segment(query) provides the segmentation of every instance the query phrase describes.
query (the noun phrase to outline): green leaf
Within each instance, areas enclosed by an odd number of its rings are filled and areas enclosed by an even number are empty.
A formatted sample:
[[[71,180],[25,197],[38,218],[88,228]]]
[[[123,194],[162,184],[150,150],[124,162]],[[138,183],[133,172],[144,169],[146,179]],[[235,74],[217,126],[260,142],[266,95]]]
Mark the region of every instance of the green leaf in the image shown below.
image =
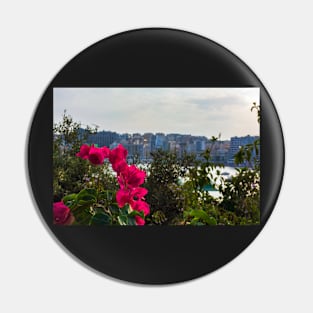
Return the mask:
[[[94,202],[95,201],[87,201],[81,200],[76,203],[76,205],[72,208],[76,210],[76,209],[80,210],[84,209],[88,211],[89,211],[92,206]]]
[[[98,213],[93,216],[90,221],[90,225],[110,225],[112,220],[111,221],[111,217],[108,214],[101,212],[102,213]]]
[[[105,191],[101,191],[98,195],[98,198],[102,200],[106,200],[112,202],[110,201],[114,201],[116,192],[111,190],[103,190]]]
[[[193,218],[190,223],[190,225],[198,225],[196,224],[200,221],[199,220],[198,218]]]
[[[136,226],[137,225],[136,222],[135,217],[128,217],[128,224],[126,225]]]
[[[193,210],[189,213],[191,217],[195,217],[194,218],[191,222],[192,225],[195,225],[200,219],[208,225],[217,225],[217,222],[215,218],[211,216],[207,215],[209,214],[202,210]]]
[[[129,212],[129,217],[132,217],[139,216],[143,218],[144,218],[144,212],[142,211],[138,212],[140,211],[133,210],[130,214]]]
[[[74,216],[77,223],[77,224],[82,225],[89,225],[90,221],[91,217],[92,219],[92,215],[90,212],[90,208],[89,206],[83,207],[85,206],[77,206],[71,210]]]
[[[209,218],[205,220],[206,224],[208,225],[212,225],[213,226],[217,225],[217,222],[215,218],[211,216]]]
[[[207,213],[205,211],[201,210],[193,210],[190,212],[190,216],[195,217],[199,219],[205,219],[209,217]]]
[[[87,203],[85,202],[91,203],[96,202],[97,198],[97,193],[95,189],[82,189],[77,195],[77,201],[81,203]]]
[[[127,225],[128,223],[128,216],[126,215],[119,215],[117,218],[120,225]]]
[[[126,215],[127,216],[129,212],[129,205],[128,204],[126,205],[122,208],[120,208],[121,215]]]
[[[77,194],[72,194],[68,195],[64,197],[63,198],[62,200],[65,205],[69,206],[74,202],[76,201]]]
[[[120,211],[120,209],[117,204],[113,204],[109,205],[109,207],[110,211],[114,214],[118,214]]]
[[[92,214],[91,210],[92,206],[96,201],[96,191],[93,189],[83,189],[76,195],[76,199],[72,201],[71,205],[72,203],[71,209],[77,223],[81,225],[89,225],[91,219],[93,215]],[[73,198],[75,196],[71,195],[70,194],[69,198]],[[69,199],[68,204],[70,201]]]

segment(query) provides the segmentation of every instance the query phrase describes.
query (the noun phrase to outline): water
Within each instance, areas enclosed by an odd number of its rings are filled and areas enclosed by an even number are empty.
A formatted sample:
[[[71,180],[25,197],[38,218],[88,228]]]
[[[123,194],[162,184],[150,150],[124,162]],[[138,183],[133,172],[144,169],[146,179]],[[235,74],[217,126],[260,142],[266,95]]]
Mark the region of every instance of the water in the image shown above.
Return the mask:
[[[213,171],[213,178],[216,178],[217,176],[217,179],[215,183],[218,187],[222,182],[221,176],[224,180],[228,179],[231,179],[231,177],[237,175],[237,172],[235,168],[231,167],[227,167],[221,168],[222,167],[218,167],[214,170]],[[208,185],[204,187],[204,190],[208,192],[212,197],[217,198],[223,195],[211,185]],[[218,176],[217,171],[219,171],[219,175]]]
[[[216,184],[218,187],[222,182],[220,178],[221,176],[225,179],[229,179],[233,176],[237,175],[237,170],[233,167],[225,166],[227,167],[216,167],[213,171],[213,178],[217,177]],[[218,190],[214,189],[211,185],[207,185],[204,189],[204,190],[208,191],[211,196],[215,198],[217,198],[221,196],[221,194]],[[137,164],[136,166],[141,169],[145,171],[146,171],[147,175],[149,175],[149,164],[145,163],[143,164]],[[182,177],[178,179],[178,183],[181,185],[188,181],[188,178],[182,178]],[[116,174],[111,167],[110,167],[109,171],[113,174],[117,175]],[[220,175],[217,174],[217,171],[219,171]]]

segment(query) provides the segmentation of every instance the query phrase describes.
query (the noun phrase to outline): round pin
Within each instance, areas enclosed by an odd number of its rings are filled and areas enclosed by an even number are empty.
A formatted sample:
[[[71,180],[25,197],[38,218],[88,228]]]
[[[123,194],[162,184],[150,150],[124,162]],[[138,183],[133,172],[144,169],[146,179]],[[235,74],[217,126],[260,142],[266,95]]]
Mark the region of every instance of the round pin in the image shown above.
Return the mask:
[[[260,232],[273,211],[281,186],[284,168],[284,144],[281,126],[272,100],[261,82],[248,66],[230,51],[209,39],[180,30],[151,28],[125,32],[105,39],[87,48],[71,60],[54,78],[43,94],[34,116],[29,134],[28,151],[29,178],[34,197],[46,224],[63,246],[84,263],[102,273],[121,280],[147,284],[164,284],[186,281],[211,272],[223,266],[242,252]]]

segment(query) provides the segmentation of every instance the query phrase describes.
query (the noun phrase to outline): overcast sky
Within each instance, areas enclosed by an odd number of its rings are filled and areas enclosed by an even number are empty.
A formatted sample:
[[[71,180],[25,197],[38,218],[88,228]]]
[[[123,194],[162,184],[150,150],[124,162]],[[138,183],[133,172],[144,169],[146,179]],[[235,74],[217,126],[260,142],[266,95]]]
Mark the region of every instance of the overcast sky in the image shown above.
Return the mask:
[[[98,125],[100,130],[106,130],[115,131],[119,133],[152,132],[176,133],[198,135],[203,135],[209,137],[216,136],[221,133],[223,139],[228,139],[232,136],[259,135],[259,126],[257,122],[256,111],[249,111],[254,101],[259,105],[259,88],[54,88],[54,122],[59,122],[62,118],[64,110],[76,121],[80,121],[84,125]]]

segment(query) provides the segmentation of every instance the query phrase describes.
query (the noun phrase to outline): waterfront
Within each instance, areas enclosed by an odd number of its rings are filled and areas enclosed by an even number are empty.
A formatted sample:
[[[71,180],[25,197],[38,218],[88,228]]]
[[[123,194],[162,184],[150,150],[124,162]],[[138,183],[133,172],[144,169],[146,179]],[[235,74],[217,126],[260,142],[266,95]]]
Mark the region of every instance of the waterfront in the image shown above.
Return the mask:
[[[222,182],[221,177],[225,180],[230,179],[237,174],[236,168],[234,167],[224,166],[226,167],[217,167],[212,171],[213,173],[213,179],[216,178],[216,186],[219,186]],[[215,198],[221,197],[221,193],[217,190],[211,185],[207,185],[204,189],[204,190],[209,192],[209,194]],[[148,177],[150,173],[149,169],[150,163],[139,163],[141,164],[137,164],[137,167],[143,170],[147,173]],[[188,181],[188,171],[186,177],[179,177],[178,180],[178,185],[182,185]],[[113,170],[111,166],[109,166],[108,170],[111,175],[116,175],[115,171]]]

